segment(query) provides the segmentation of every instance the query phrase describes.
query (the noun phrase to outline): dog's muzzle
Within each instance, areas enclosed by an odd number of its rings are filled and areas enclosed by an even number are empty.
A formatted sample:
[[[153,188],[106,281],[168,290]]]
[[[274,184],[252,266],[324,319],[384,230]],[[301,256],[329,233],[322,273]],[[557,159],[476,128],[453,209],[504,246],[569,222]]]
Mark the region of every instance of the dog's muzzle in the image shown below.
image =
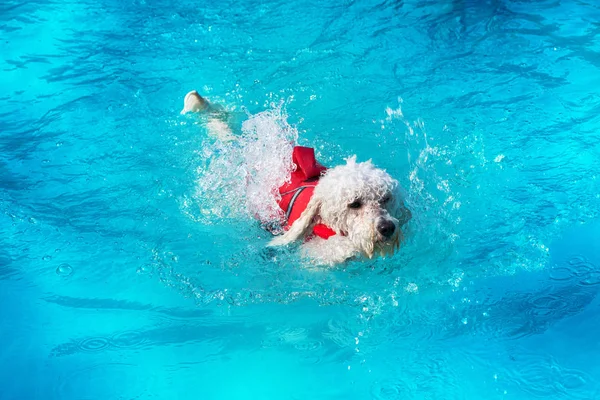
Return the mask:
[[[374,238],[372,252],[367,252],[368,257],[372,257],[373,253],[378,253],[382,256],[389,255],[393,255],[398,248],[402,239],[402,234],[400,228],[396,225],[394,220],[390,219],[382,218],[376,223],[375,228],[376,234]]]
[[[391,238],[394,234],[396,227],[394,223],[390,220],[385,219],[381,219],[377,224],[376,228],[379,234],[383,237],[387,239]]]

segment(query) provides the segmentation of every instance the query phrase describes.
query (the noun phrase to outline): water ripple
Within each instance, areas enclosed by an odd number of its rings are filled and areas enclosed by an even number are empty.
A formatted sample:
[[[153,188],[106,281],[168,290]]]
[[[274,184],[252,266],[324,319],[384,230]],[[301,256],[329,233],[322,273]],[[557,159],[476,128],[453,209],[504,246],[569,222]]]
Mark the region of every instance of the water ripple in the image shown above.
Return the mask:
[[[208,310],[159,307],[142,303],[124,300],[110,299],[100,299],[78,298],[63,296],[50,296],[43,299],[48,302],[71,308],[97,309],[112,310],[147,311],[165,315],[171,320],[180,319],[203,319],[213,314]]]
[[[77,349],[86,352],[96,352],[104,350],[110,346],[110,342],[106,338],[98,337],[89,338],[85,339],[79,343],[78,342]]]
[[[146,338],[141,332],[137,331],[125,331],[112,336],[109,340],[110,345],[119,348],[133,348],[138,347],[142,345],[146,342]]]
[[[564,396],[568,394],[569,398],[580,399],[589,398],[589,389],[598,384],[597,380],[584,372],[567,368],[563,366],[555,359],[549,355],[540,354],[528,352],[527,350],[515,348],[511,352],[511,359],[514,364],[511,369],[505,371],[507,379],[516,382],[521,390],[530,395],[538,397],[545,397],[552,398],[560,395]]]
[[[596,291],[591,291],[582,286],[571,286],[560,289],[539,291],[534,293],[515,294],[503,298],[494,304],[487,304],[482,307],[478,307],[473,310],[472,329],[478,334],[496,337],[508,337],[515,339],[542,333],[558,322],[582,312],[588,304],[592,302],[597,295]]]
[[[212,361],[239,349],[271,348],[297,357],[312,368],[365,360],[379,351],[395,364],[369,382],[372,398],[461,398],[459,363],[463,359],[487,373],[504,347],[548,338],[591,309],[600,288],[600,267],[596,257],[580,255],[550,266],[551,243],[569,227],[585,225],[600,217],[598,167],[600,97],[592,89],[599,86],[599,9],[595,2],[525,1],[370,1],[323,4],[314,1],[216,2],[95,1],[67,2],[10,0],[0,5],[0,30],[3,34],[0,67],[0,241],[7,253],[0,256],[0,284],[27,278],[45,299],[39,307],[75,315],[98,309],[114,317],[147,316],[153,325],[135,330],[89,331],[78,337],[61,336],[50,353],[55,356],[80,355],[89,363],[60,378],[58,398],[98,398],[88,387],[104,387],[104,372],[111,367],[124,388],[136,380],[127,365],[93,365],[99,357],[159,347],[206,344]],[[400,180],[414,215],[404,249],[392,259],[347,264],[331,271],[302,265],[292,252],[263,252],[269,236],[243,212],[245,197],[230,194],[230,183],[247,172],[226,164],[222,169],[207,169],[207,159],[223,150],[211,145],[201,120],[179,116],[181,96],[194,87],[246,120],[264,110],[283,111],[276,120],[317,150],[320,159],[333,166],[352,153],[380,164]],[[516,347],[501,373],[528,397],[598,398],[593,368]],[[269,330],[269,318],[214,325],[218,311],[234,313],[266,304],[287,310],[293,304],[306,304],[309,311],[344,307],[361,328],[341,318],[310,329],[300,323]],[[190,308],[165,307],[160,297],[150,303],[125,300],[155,289],[154,284],[163,285],[190,303]],[[489,345],[455,361],[439,343],[462,344],[471,340]],[[77,271],[64,280],[54,273],[64,262]],[[507,276],[512,278],[489,292],[473,290]],[[58,374],[78,357],[52,359]],[[49,313],[49,333],[65,322]],[[486,386],[477,397],[493,397]],[[24,335],[20,340],[36,341],[39,335]]]

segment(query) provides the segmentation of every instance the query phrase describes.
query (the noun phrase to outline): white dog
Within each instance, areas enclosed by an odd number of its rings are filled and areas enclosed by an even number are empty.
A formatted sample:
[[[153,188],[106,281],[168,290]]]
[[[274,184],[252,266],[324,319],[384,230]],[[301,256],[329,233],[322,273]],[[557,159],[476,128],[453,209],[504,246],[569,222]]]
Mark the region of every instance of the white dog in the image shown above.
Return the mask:
[[[412,214],[404,205],[398,182],[382,169],[376,168],[370,161],[358,163],[355,156],[348,158],[346,164],[328,169],[316,162],[313,149],[294,145],[292,152],[293,171],[285,184],[280,187],[276,201],[281,209],[283,233],[271,240],[269,246],[284,246],[300,240],[302,253],[317,264],[334,265],[356,257],[365,256],[371,258],[375,255],[392,255],[403,240],[402,226],[410,220]],[[220,123],[218,114],[210,114],[211,105],[194,90],[185,96],[183,112],[209,111],[208,130],[216,137],[226,139],[232,138],[231,129]]]

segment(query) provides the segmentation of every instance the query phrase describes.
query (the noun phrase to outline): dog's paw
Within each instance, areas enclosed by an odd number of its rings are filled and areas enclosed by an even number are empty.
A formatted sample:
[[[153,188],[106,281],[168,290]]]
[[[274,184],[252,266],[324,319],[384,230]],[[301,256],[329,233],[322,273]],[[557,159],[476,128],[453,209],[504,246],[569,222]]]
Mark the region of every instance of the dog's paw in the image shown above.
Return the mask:
[[[274,247],[287,245],[289,242],[285,237],[285,235],[281,235],[272,239],[267,245],[269,247]]]
[[[192,90],[185,95],[184,102],[184,106],[180,113],[181,115],[185,114],[189,112],[198,112],[205,111],[208,107],[208,102],[194,90]]]

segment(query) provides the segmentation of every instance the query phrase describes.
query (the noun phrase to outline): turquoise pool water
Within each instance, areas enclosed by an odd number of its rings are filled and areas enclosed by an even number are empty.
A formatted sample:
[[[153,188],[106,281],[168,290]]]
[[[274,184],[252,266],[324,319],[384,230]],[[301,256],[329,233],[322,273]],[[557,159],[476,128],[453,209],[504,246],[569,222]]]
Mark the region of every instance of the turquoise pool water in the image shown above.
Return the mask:
[[[600,168],[600,94],[600,6],[585,1],[423,1],[265,2],[37,1],[21,3],[9,0],[0,5],[0,281],[1,399],[600,399],[599,291],[600,287]],[[401,181],[414,216],[405,248],[392,259],[351,263],[334,270],[301,268],[293,252],[273,253],[263,249],[269,238],[245,212],[232,188],[235,178],[225,166],[211,167],[210,158],[221,150],[208,139],[202,122],[179,114],[184,94],[195,88],[243,119],[261,117],[260,130],[284,121],[298,129],[301,143],[314,146],[324,164],[335,165],[351,154],[372,159]]]

